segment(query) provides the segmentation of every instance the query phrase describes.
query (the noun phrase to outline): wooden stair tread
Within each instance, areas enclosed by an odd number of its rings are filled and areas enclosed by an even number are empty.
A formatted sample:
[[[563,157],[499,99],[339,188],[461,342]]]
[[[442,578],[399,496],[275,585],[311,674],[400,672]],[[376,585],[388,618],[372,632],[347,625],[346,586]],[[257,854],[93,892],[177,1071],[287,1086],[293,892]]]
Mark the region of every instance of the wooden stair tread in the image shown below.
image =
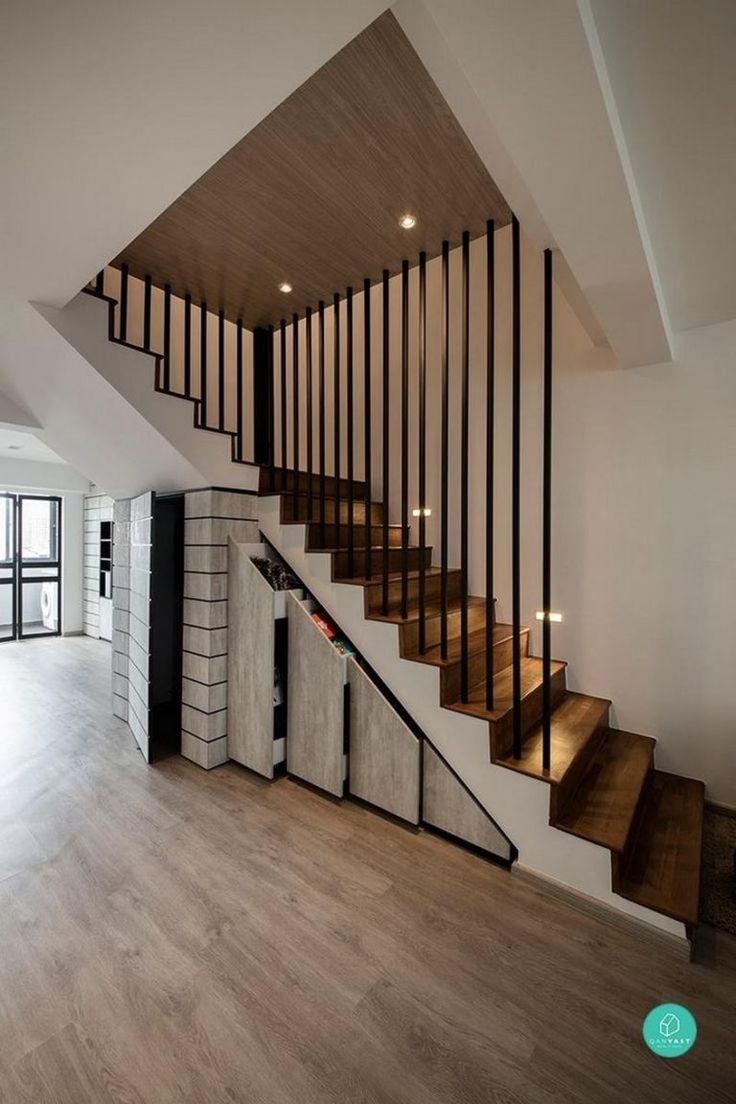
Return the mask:
[[[650,737],[612,729],[608,729],[577,788],[555,821],[554,826],[620,853],[624,851],[646,782],[652,766],[655,740]]]
[[[461,659],[462,645],[462,639],[460,635],[454,635],[448,639],[447,660],[442,659],[440,645],[435,645],[429,648],[422,654],[418,652],[404,656],[415,661],[437,666],[443,667],[456,663]],[[468,656],[483,653],[486,649],[486,631],[484,627],[468,634]],[[493,627],[493,643],[496,645],[513,637],[513,625],[495,623]],[[528,628],[522,628],[521,633],[528,633]]]
[[[368,619],[404,625],[419,620],[420,612],[418,604],[410,603],[407,610],[407,619],[402,618],[399,611],[391,610],[385,615],[379,611],[372,611]],[[441,617],[441,606],[439,602],[431,601],[426,604],[425,611],[425,621]],[[448,598],[448,613],[459,611],[462,601],[456,597]],[[468,608],[485,606],[485,597],[468,597]]]
[[[489,712],[485,707],[486,694],[485,679],[469,689],[468,702],[457,701],[447,704],[447,708],[495,722],[510,712],[513,707],[513,667],[509,666],[494,676],[494,710]],[[530,656],[522,656],[521,665],[521,693],[522,699],[542,685],[542,658]],[[551,670],[553,675],[568,666],[565,661],[552,661]]]
[[[704,801],[704,785],[701,781],[654,770],[652,774],[636,830],[636,834],[616,891],[628,900],[660,912],[689,925],[696,925],[698,917]]]
[[[599,729],[602,720],[606,719],[610,704],[608,700],[568,691],[551,715],[551,745],[550,768],[547,772],[542,768],[543,731],[541,723],[535,725],[523,738],[521,758],[506,756],[497,760],[498,764],[551,783],[560,782],[576,758]],[[540,666],[539,677],[541,683],[541,660],[537,660]]]
[[[375,571],[370,579],[363,575],[339,578],[334,580],[336,582],[367,587],[382,587],[383,572]],[[432,567],[426,567],[424,573],[425,579],[434,578],[441,574],[440,568]],[[402,581],[402,571],[392,571],[386,575],[389,583]],[[410,569],[407,573],[407,578],[414,580],[419,579],[420,573],[418,569]],[[448,571],[448,577],[460,575],[459,569]],[[395,620],[404,624],[406,620],[397,615]],[[356,548],[356,557],[359,553]],[[371,613],[372,618],[377,616]]]

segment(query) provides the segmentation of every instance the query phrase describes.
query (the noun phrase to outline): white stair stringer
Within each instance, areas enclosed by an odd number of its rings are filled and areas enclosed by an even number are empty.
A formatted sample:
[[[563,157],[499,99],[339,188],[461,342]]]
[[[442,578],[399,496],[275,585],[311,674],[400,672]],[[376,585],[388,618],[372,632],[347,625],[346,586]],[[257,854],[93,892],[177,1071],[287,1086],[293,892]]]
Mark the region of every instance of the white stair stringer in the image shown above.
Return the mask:
[[[39,306],[39,312],[99,373],[112,386],[199,472],[198,486],[218,486],[256,491],[258,486],[259,468],[254,465],[233,463],[231,437],[222,433],[195,428],[193,420],[195,407],[193,401],[155,391],[155,358],[151,355],[108,340],[108,302],[80,292],[63,310]]]
[[[547,784],[489,762],[489,730],[485,721],[442,708],[440,704],[440,675],[439,668],[400,658],[398,626],[365,618],[363,587],[332,582],[330,553],[305,552],[306,525],[280,522],[280,497],[264,496],[259,499],[259,526],[265,538],[271,543],[380,676],[500,828],[518,848],[520,869],[557,883],[616,912],[645,923],[681,940],[688,946],[684,924],[620,897],[611,890],[611,863],[609,850],[554,828],[549,823],[549,790]]]

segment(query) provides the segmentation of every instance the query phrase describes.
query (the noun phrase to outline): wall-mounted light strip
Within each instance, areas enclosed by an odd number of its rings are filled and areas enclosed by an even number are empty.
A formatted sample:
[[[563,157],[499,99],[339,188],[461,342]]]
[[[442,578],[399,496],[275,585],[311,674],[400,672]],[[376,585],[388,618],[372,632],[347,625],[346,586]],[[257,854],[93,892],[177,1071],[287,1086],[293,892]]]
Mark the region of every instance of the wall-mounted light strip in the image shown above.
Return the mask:
[[[562,613],[558,612],[554,612],[536,611],[536,621],[544,621],[546,620],[550,622],[559,623],[563,621]]]
[[[418,518],[422,517],[422,516],[426,518],[431,516],[432,512],[431,508],[414,508],[412,511],[412,516]]]

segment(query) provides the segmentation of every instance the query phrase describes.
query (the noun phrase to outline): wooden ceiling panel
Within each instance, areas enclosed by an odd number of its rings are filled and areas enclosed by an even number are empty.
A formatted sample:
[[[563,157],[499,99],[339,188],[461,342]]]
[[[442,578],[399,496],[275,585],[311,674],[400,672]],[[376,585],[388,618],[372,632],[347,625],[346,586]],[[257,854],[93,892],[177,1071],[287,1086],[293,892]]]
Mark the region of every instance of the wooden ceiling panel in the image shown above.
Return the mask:
[[[365,277],[378,281],[384,268],[395,274],[405,256],[413,262],[422,248],[430,257],[439,254],[444,237],[455,243],[466,228],[474,237],[484,232],[486,218],[495,218],[499,226],[511,221],[510,209],[392,14],[386,12],[303,84],[186,191],[112,262],[127,263],[133,276],[151,275],[155,284],[170,283],[175,294],[184,294],[252,327],[272,323],[351,285],[358,287]],[[407,232],[397,222],[405,211],[416,215],[417,225]],[[284,280],[294,288],[288,296],[278,290]]]

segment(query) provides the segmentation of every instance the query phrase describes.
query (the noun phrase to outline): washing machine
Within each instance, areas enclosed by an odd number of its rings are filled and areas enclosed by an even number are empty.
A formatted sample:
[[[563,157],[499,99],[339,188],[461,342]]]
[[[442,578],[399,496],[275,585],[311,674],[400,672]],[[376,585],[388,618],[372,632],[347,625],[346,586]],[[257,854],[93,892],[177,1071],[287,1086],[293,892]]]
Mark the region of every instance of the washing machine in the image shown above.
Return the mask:
[[[43,583],[41,587],[41,615],[44,628],[51,632],[56,632],[58,628],[58,583]]]

